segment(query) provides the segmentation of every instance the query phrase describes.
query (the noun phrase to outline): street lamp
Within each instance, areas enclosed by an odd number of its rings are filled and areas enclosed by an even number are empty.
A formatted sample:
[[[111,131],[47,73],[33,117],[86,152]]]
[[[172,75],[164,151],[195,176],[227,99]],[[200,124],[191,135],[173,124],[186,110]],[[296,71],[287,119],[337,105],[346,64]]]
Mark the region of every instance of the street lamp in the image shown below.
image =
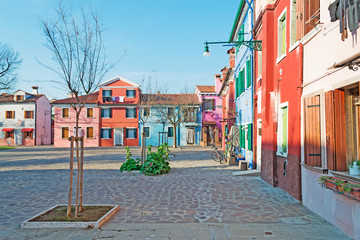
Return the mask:
[[[203,56],[208,57],[210,56],[209,48],[208,45],[211,44],[229,44],[237,46],[239,46],[243,45],[255,51],[262,51],[262,41],[258,40],[253,40],[255,41],[236,41],[212,42],[207,42],[207,41],[203,44],[205,44],[205,49],[203,55]]]

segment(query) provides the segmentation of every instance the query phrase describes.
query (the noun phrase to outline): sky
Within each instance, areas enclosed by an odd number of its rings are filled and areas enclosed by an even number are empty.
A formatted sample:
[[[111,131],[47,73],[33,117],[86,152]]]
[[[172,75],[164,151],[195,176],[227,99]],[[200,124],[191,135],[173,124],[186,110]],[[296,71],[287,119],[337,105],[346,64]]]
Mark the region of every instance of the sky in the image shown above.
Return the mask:
[[[90,8],[98,14],[106,30],[102,35],[108,62],[113,63],[121,59],[116,66],[107,73],[101,81],[105,81],[117,76],[122,76],[132,81],[140,84],[143,78],[148,79],[168,89],[168,93],[179,93],[185,88],[195,93],[195,85],[214,85],[214,75],[219,74],[221,69],[229,64],[227,52],[230,46],[210,45],[211,57],[203,57],[204,41],[228,41],[239,5],[240,0],[184,0],[180,1],[162,0],[64,0],[61,2],[75,14],[79,13],[81,7],[85,9]],[[38,63],[41,62],[54,66],[55,62],[51,58],[51,52],[44,46],[45,38],[40,27],[40,20],[50,20],[55,18],[54,9],[58,6],[59,0],[0,0],[0,42],[8,44],[19,53],[22,59],[22,64],[18,72],[18,81],[16,87],[9,92],[20,89],[31,93],[31,86],[39,86],[39,92],[46,95],[49,100],[66,98],[67,92],[63,87],[51,81],[59,79],[58,75]],[[124,49],[127,55],[122,58]]]

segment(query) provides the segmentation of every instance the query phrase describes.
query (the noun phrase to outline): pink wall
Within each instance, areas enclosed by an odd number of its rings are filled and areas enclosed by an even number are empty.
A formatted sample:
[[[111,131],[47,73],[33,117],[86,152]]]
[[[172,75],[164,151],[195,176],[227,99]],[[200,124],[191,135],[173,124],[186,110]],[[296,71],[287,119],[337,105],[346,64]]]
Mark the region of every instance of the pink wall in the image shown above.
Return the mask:
[[[44,95],[37,100],[36,105],[36,125],[35,129],[36,133],[35,132],[36,137],[35,142],[36,145],[47,145],[51,144],[51,106],[49,101]],[[24,145],[33,145],[31,141],[23,141]]]
[[[84,145],[86,147],[94,147],[99,146],[99,140],[100,136],[99,131],[99,108],[94,105],[87,105],[81,112],[79,122],[79,127],[81,127],[83,135],[85,136],[85,140]],[[54,147],[69,147],[69,143],[68,139],[62,139],[62,127],[69,127],[70,132],[69,135],[73,135],[73,130],[76,125],[76,114],[75,110],[68,105],[64,103],[63,107],[69,107],[70,111],[69,118],[62,118],[62,108],[60,104],[55,107],[54,126]],[[94,138],[86,138],[86,127],[94,127],[94,133],[93,131]],[[93,118],[87,118],[87,107],[93,107]]]
[[[214,99],[215,105],[216,106],[214,111],[207,111],[203,110],[202,117],[202,122],[207,121],[215,121],[216,123],[216,125],[219,129],[220,130],[222,129],[220,121],[222,120],[222,99],[216,95],[202,95],[202,98],[203,100],[208,99]]]

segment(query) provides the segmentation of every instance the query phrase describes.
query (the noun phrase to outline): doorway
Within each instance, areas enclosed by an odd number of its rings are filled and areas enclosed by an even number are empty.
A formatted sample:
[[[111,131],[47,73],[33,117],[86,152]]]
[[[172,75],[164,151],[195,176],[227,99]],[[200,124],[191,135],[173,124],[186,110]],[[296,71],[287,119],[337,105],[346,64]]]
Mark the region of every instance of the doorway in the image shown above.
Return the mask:
[[[262,123],[261,119],[258,119],[257,122],[257,143],[256,160],[256,167],[257,169],[261,169],[261,160],[262,144],[261,138],[262,128]]]
[[[187,144],[192,145],[195,143],[195,128],[187,128],[186,131]]]
[[[114,131],[114,146],[122,146],[123,144],[123,133],[124,129],[122,128],[115,128]]]

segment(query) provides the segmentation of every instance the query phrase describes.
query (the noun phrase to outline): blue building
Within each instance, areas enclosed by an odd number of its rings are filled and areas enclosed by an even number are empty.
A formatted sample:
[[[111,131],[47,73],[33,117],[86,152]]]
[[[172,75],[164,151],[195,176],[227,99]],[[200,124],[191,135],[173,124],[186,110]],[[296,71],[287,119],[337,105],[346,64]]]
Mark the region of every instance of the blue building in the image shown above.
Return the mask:
[[[193,94],[142,94],[141,101],[139,108],[139,127],[140,133],[146,132],[146,145],[152,145],[156,146],[166,142],[171,146],[173,145],[176,138],[176,146],[195,145],[199,145],[201,130],[201,105],[197,95]],[[142,135],[140,134],[140,138],[139,146],[142,142]],[[179,123],[175,127],[173,123]]]
[[[236,110],[237,115],[236,120],[236,124],[239,128],[240,138],[240,151],[242,155],[248,163],[251,169],[253,166],[253,138],[252,134],[253,124],[253,60],[254,57],[252,49],[243,44],[236,46],[235,69],[235,88]],[[252,41],[253,39],[252,33],[254,14],[254,0],[241,0],[240,4],[230,37],[229,41]]]

